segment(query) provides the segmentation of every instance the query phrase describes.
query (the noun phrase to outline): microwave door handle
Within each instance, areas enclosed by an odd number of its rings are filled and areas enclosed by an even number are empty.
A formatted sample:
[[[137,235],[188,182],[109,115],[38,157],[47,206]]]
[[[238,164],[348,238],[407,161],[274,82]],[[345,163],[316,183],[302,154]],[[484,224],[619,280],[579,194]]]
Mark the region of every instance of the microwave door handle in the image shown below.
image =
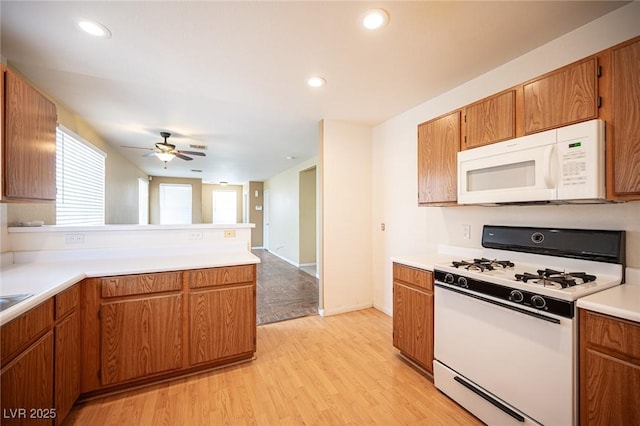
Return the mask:
[[[552,157],[555,145],[550,145],[545,148],[544,155],[543,173],[544,177],[545,186],[548,188],[554,188],[554,183],[553,178],[551,174],[551,165]]]

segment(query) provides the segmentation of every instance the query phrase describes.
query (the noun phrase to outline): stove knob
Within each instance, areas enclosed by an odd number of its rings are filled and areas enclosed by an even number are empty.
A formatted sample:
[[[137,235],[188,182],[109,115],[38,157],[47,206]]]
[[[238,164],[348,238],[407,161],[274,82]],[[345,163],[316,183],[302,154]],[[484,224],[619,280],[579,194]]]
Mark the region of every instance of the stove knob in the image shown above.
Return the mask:
[[[540,309],[544,308],[546,306],[546,302],[544,298],[538,295],[535,295],[531,297],[531,302],[532,304],[535,308]]]
[[[464,288],[468,288],[468,286],[467,279],[464,277],[459,277],[458,280],[458,285]]]
[[[447,273],[444,278],[445,283],[452,284],[454,283],[454,277],[451,273]]]
[[[509,299],[510,301],[514,302],[519,303],[523,301],[524,297],[521,291],[517,290],[513,290],[510,292]]]

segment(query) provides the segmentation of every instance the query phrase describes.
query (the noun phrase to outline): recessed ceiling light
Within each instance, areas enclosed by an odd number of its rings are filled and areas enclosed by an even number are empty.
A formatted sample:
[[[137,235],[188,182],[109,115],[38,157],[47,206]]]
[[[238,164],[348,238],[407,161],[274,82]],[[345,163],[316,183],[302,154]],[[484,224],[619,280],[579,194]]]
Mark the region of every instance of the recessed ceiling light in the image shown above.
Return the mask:
[[[362,23],[365,28],[372,30],[380,28],[386,25],[389,21],[389,14],[385,10],[381,9],[373,9],[366,12],[363,18]]]
[[[287,161],[288,160],[292,160],[296,158],[295,156],[286,156]]]
[[[101,24],[94,21],[86,20],[82,20],[78,22],[79,27],[84,31],[94,36],[104,38],[111,38],[111,33],[109,29],[105,26]]]
[[[322,87],[326,85],[326,81],[324,78],[317,76],[313,76],[315,77],[312,77],[307,80],[307,84],[311,87],[316,88]]]

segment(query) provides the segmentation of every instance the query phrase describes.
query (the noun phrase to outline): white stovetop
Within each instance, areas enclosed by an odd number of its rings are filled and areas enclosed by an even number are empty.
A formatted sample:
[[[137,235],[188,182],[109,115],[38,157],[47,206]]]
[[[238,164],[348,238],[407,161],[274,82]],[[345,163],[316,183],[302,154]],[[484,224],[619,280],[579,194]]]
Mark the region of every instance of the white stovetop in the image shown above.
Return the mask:
[[[87,258],[80,260],[62,260],[4,265],[0,271],[0,295],[32,293],[35,295],[1,312],[0,313],[0,326],[6,323],[51,297],[87,277],[98,277],[159,272],[163,271],[195,269],[224,266],[259,263],[260,259],[247,250],[213,251],[172,255],[147,255],[141,254],[124,258]]]

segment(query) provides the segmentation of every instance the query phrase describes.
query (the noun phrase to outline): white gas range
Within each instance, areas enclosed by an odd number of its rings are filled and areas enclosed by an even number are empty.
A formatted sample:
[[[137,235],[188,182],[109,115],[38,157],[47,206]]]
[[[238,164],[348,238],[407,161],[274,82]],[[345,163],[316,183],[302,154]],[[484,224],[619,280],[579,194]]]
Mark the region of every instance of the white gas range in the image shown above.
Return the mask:
[[[623,280],[625,235],[623,231],[578,230],[518,227],[484,226],[482,242],[484,249],[480,258],[467,259],[435,265],[435,344],[434,383],[439,389],[490,425],[530,424],[557,425],[577,425],[577,326],[575,301],[579,298],[620,284]]]

